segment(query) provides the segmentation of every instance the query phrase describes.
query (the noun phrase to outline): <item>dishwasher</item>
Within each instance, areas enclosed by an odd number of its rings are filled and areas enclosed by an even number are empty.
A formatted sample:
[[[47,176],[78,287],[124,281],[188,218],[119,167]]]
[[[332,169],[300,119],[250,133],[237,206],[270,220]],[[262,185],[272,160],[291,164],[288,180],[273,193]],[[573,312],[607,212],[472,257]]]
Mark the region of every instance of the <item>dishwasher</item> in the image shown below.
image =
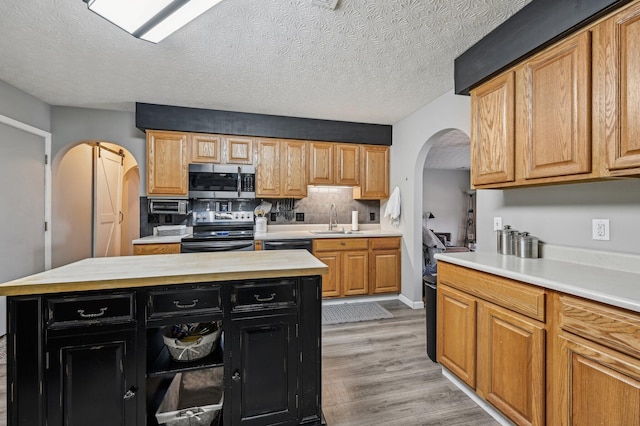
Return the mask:
[[[280,250],[303,249],[312,252],[312,239],[288,239],[284,240],[263,240],[263,250]]]

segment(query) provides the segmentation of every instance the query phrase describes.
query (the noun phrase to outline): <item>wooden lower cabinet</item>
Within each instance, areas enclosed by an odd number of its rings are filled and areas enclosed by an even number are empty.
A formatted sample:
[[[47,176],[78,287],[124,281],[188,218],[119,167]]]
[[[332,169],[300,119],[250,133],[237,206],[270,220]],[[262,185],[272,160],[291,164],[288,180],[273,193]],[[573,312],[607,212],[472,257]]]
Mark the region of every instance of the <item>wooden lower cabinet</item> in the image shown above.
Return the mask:
[[[376,237],[369,238],[314,239],[313,244],[313,254],[330,268],[328,273],[322,276],[322,297],[335,297],[367,295],[391,293],[399,293],[401,285],[401,237]]]
[[[477,351],[477,371],[476,390],[479,396],[485,399],[519,425],[545,425],[545,329],[543,324],[495,305],[484,302],[478,302]]]
[[[158,244],[134,244],[134,255],[141,255],[164,254],[177,254],[181,252],[180,243],[162,243]]]
[[[475,388],[476,378],[476,331],[477,317],[476,312],[477,304],[476,299],[439,283],[437,290],[437,358],[440,363],[447,368],[471,388]]]
[[[559,346],[561,365],[558,378],[562,392],[557,393],[562,396],[560,416],[555,424],[564,425],[615,425],[636,426],[640,425],[640,360],[567,333],[560,336]]]
[[[438,268],[437,343],[437,360],[516,425],[640,425],[640,313],[634,312],[447,263],[441,261]]]

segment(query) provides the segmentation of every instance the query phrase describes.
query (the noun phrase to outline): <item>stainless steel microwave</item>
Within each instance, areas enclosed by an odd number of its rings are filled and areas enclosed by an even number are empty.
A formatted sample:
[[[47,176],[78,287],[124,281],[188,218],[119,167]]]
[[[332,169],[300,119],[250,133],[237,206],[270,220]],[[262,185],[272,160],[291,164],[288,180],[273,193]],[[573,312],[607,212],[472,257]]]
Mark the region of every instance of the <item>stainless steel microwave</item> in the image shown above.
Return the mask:
[[[255,167],[251,165],[231,165],[209,164],[189,164],[189,198],[200,199],[255,199]]]
[[[189,214],[191,211],[189,201],[185,199],[167,199],[151,198],[148,200],[149,204],[149,213],[162,214],[181,214],[179,215]]]

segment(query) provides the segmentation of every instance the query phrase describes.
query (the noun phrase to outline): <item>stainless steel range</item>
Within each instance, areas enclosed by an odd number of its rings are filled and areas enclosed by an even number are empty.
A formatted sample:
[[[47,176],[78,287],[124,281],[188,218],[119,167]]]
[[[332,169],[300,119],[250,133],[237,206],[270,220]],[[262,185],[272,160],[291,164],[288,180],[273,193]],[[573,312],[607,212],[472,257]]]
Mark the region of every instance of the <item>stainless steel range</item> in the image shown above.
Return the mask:
[[[206,252],[237,251],[254,251],[254,217],[253,212],[245,211],[230,211],[226,212],[216,211],[193,212],[193,234],[181,239],[181,253]]]

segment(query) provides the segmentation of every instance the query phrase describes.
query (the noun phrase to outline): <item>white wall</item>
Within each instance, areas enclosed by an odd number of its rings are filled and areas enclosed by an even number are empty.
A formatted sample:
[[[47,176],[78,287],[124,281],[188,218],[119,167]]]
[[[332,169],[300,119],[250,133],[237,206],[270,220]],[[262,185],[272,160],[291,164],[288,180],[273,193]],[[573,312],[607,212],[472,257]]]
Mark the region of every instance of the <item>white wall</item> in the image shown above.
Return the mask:
[[[138,163],[140,176],[145,176],[146,154],[145,134],[135,127],[135,113],[126,112],[53,106],[51,112],[53,171],[53,216],[52,221],[53,267],[92,256],[92,163],[91,148],[87,146],[87,150],[82,149],[69,157],[72,148],[82,141],[90,141],[111,142],[126,149],[125,167],[129,168]],[[144,179],[140,179],[140,194],[144,194],[146,190]],[[69,193],[76,188],[77,194]]]
[[[30,95],[0,80],[0,115],[4,115],[13,119],[45,131],[49,132],[51,127],[51,110],[49,105]]]
[[[470,190],[470,174],[468,170],[454,170],[424,169],[423,176],[423,212],[432,212],[435,218],[428,220],[429,229],[439,232],[450,232],[452,245],[463,245],[465,237],[464,235],[469,198],[465,191]]]
[[[422,304],[422,242],[421,232],[423,188],[423,171],[426,157],[430,148],[438,138],[439,134],[450,129],[458,129],[469,135],[470,123],[470,102],[468,97],[455,95],[449,92],[397,123],[393,125],[393,142],[390,152],[390,184],[392,189],[397,186],[401,189],[402,207],[401,221],[398,228],[393,228],[387,218],[383,218],[380,225],[385,229],[395,229],[403,234],[402,265],[402,295],[417,307]],[[381,214],[384,214],[385,202],[381,206]]]
[[[610,251],[640,254],[640,179],[629,180],[568,184],[555,186],[501,190],[477,190],[477,220],[478,250],[489,251],[496,251],[496,237],[492,228],[493,216],[502,216],[504,224],[510,224],[515,230],[528,231],[544,242],[550,244]],[[599,241],[591,239],[591,220],[597,218],[610,219],[610,241]]]

